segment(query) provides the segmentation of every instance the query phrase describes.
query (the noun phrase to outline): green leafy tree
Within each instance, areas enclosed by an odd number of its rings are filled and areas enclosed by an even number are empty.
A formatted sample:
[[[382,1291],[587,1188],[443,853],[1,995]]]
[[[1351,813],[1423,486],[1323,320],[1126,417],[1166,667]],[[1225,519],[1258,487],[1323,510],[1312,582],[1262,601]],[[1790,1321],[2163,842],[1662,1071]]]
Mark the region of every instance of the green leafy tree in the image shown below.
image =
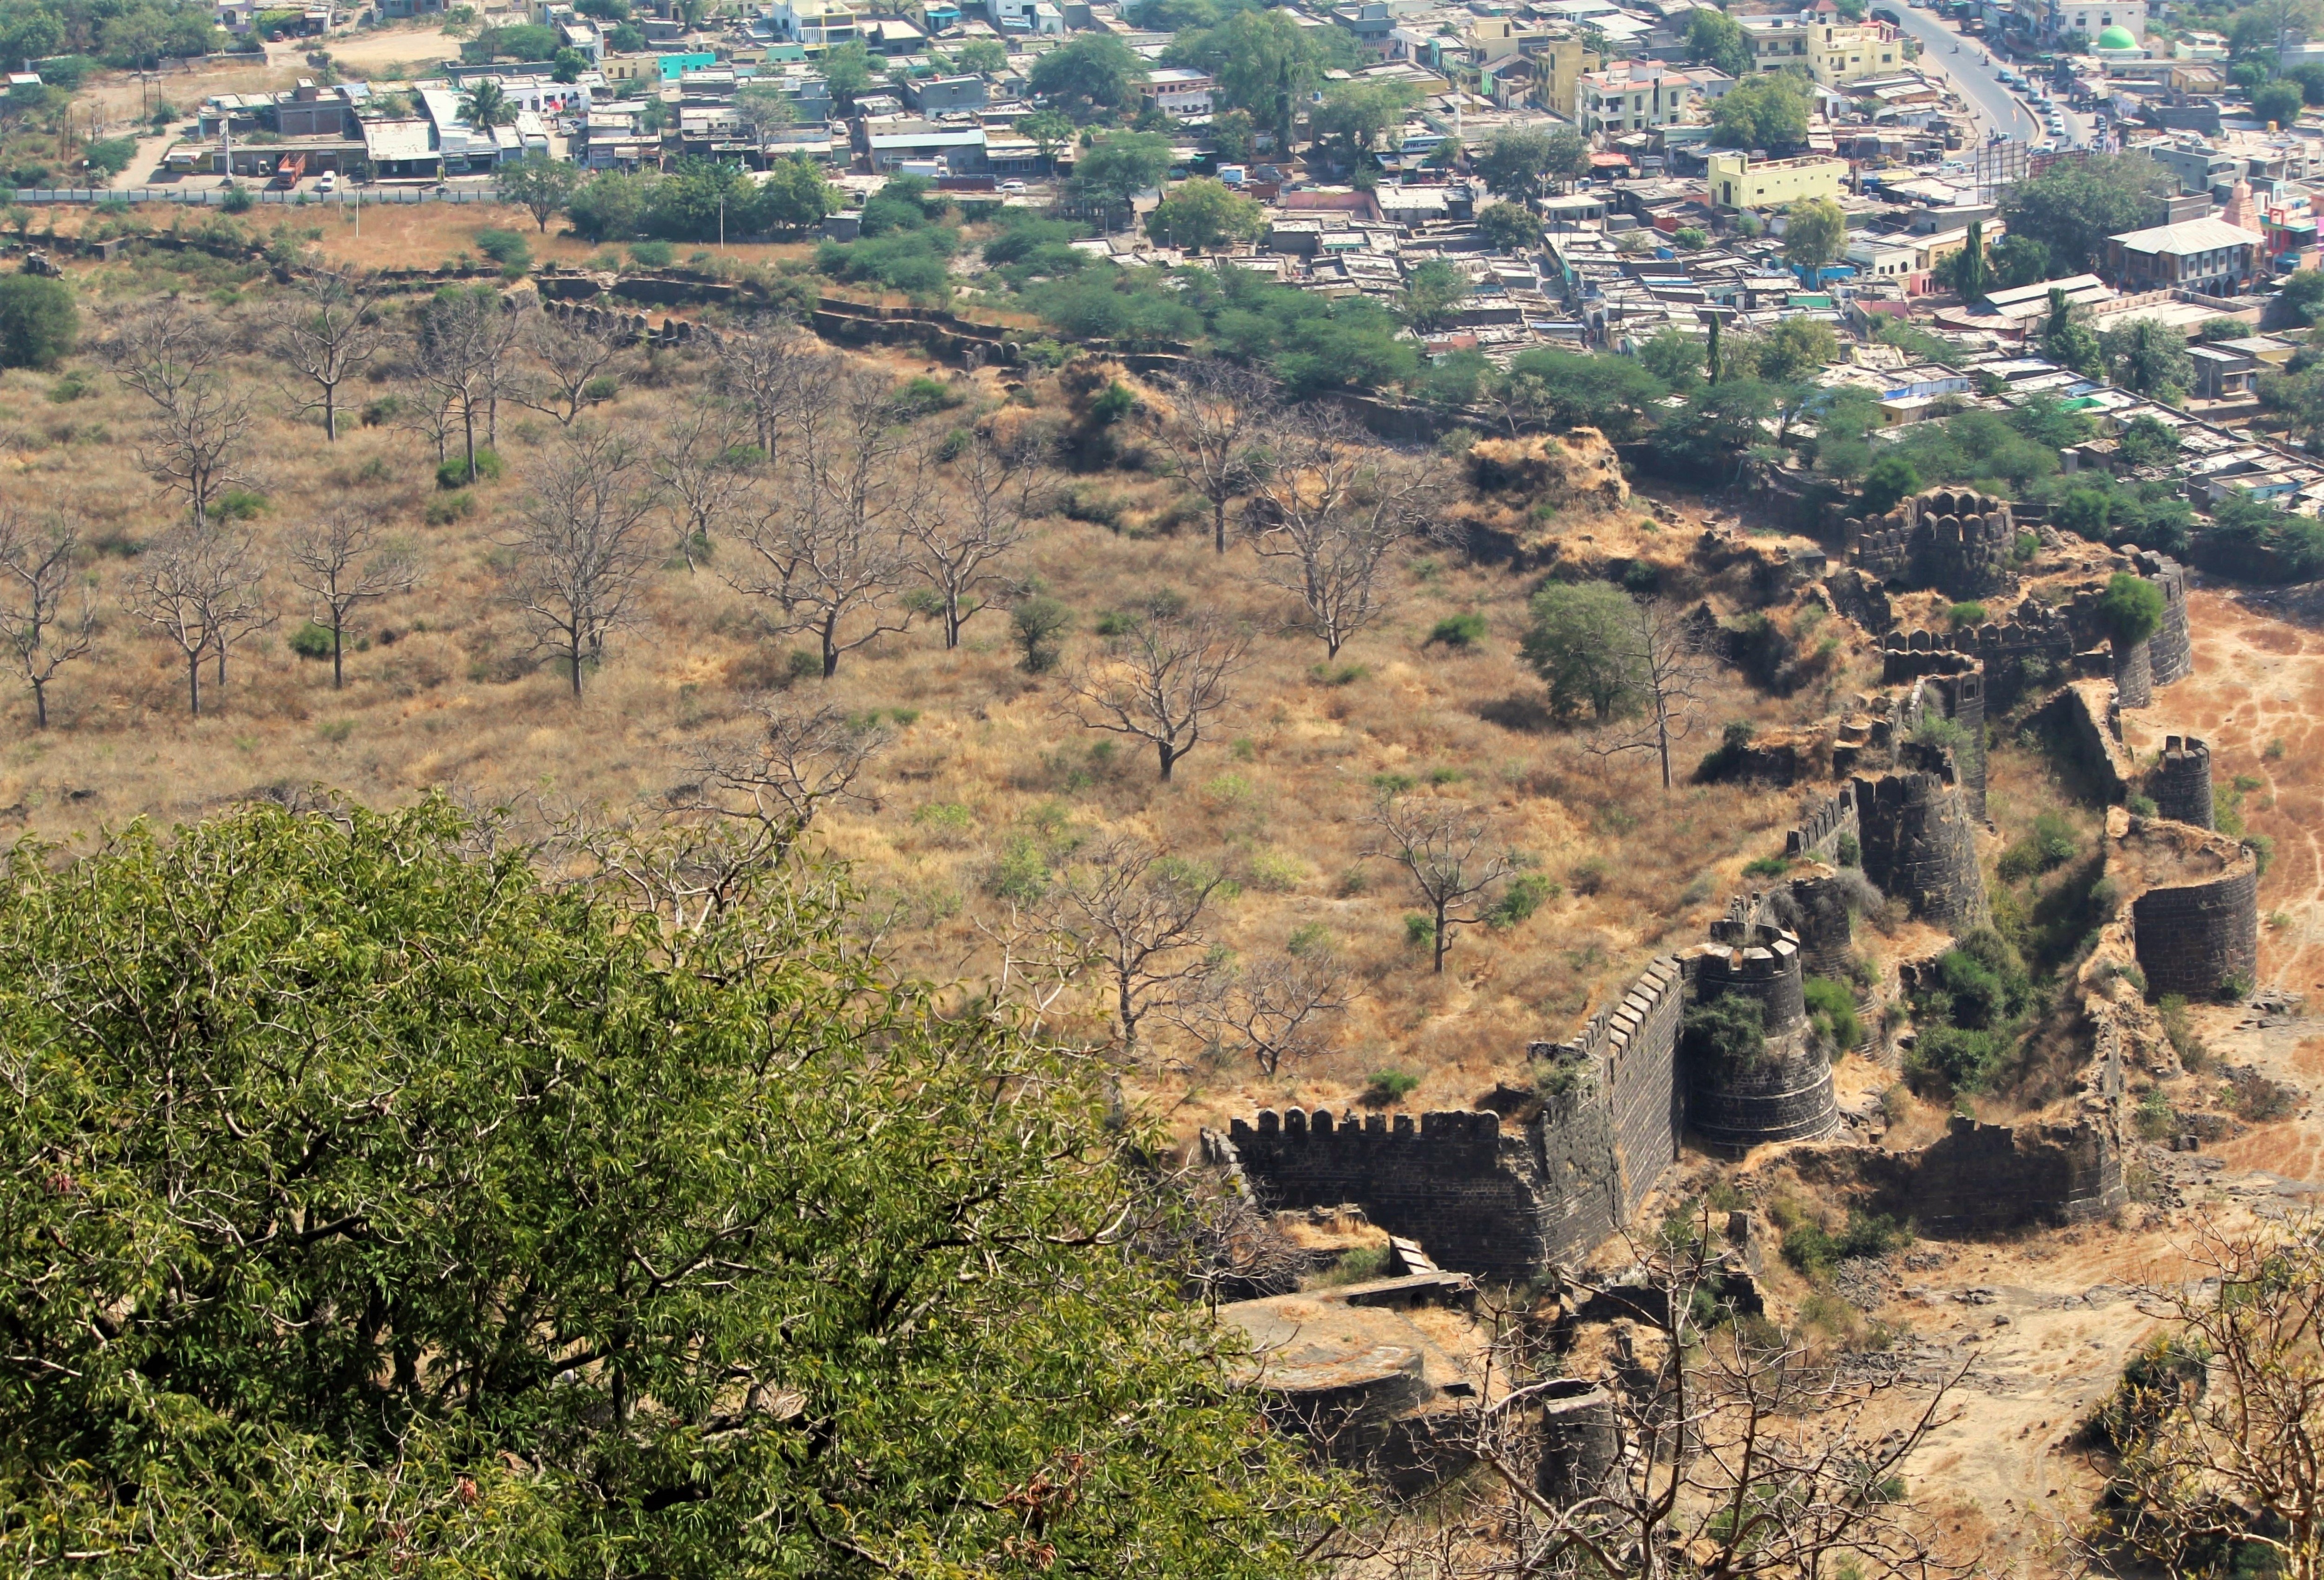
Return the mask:
[[[1334,84],[1327,90],[1325,101],[1312,115],[1311,130],[1317,142],[1330,145],[1337,161],[1350,167],[1369,167],[1374,152],[1390,132],[1403,125],[1405,114],[1417,96],[1406,84],[1358,80]]]
[[[1895,508],[1901,501],[1921,491],[1923,482],[1910,457],[1892,452],[1877,458],[1865,473],[1859,503],[1864,516],[1878,516]]]
[[[1054,170],[1056,154],[1072,142],[1077,129],[1070,117],[1056,110],[1042,110],[1024,118],[1018,125],[1019,131],[1035,142],[1037,151],[1046,165]]]
[[[1777,154],[1803,147],[1807,141],[1811,98],[1807,87],[1789,73],[1774,73],[1738,81],[1717,104],[1712,119],[1713,134],[1722,145],[1766,149]]]
[[[473,127],[485,128],[513,123],[516,112],[504,89],[498,81],[487,78],[473,84],[459,102],[461,118]]]
[[[820,167],[806,158],[788,158],[771,161],[749,207],[752,231],[794,235],[816,227],[839,207],[840,195],[825,181]]]
[[[2032,237],[2013,234],[2006,237],[1988,253],[1994,278],[1987,289],[2015,289],[2039,283],[2052,277],[2048,245]]]
[[[1543,234],[1541,221],[1520,202],[1501,202],[1486,207],[1478,214],[1477,229],[1480,238],[1495,250],[1526,254],[1540,245]]]
[[[861,41],[852,41],[825,50],[818,63],[836,109],[843,116],[853,113],[856,97],[870,92],[877,79],[874,63],[869,51]]]
[[[2050,310],[2043,338],[2043,354],[2053,362],[2091,379],[2103,378],[2107,360],[2097,335],[2078,317],[2062,288],[2052,288],[2048,294]]]
[[[951,51],[952,66],[959,72],[981,74],[999,73],[1007,69],[1009,58],[1006,47],[1001,41],[991,39],[972,39]]]
[[[1138,194],[1160,187],[1171,165],[1170,140],[1159,133],[1116,133],[1082,151],[1076,161],[1073,184],[1080,197],[1099,202],[1110,210],[1128,210]]]
[[[567,203],[567,213],[576,234],[592,243],[627,240],[638,234],[645,210],[652,179],[623,172],[604,171],[580,182]]]
[[[1355,64],[1356,48],[1351,36],[1337,26],[1303,27],[1281,8],[1242,11],[1210,29],[1179,36],[1165,57],[1171,64],[1192,65],[1211,72],[1218,82],[1220,102],[1227,108],[1247,110],[1258,124],[1276,133],[1280,152],[1291,149],[1298,108],[1323,85],[1327,69]]]
[[[142,824],[73,862],[20,846],[0,909],[0,1016],[15,1059],[4,1089],[10,1341],[0,1361],[13,1446],[0,1476],[0,1547],[21,1569],[70,1541],[124,1573],[939,1575],[1010,1569],[1231,1580],[1305,1573],[1338,1497],[1263,1420],[1216,1327],[1179,1298],[1176,1269],[1122,1243],[1184,1238],[1136,1162],[1157,1138],[1111,1124],[1099,1069],[988,1014],[945,1011],[847,942],[825,879],[769,872],[799,823],[776,819],[754,839],[709,827],[622,849],[625,891],[548,883],[514,854],[471,855],[471,830],[438,799],[405,811],[247,809],[162,839]],[[725,902],[700,909],[703,872]]]
[[[2003,200],[2003,215],[2012,236],[2024,236],[2043,244],[2055,274],[2084,272],[2102,253],[2107,237],[2153,223],[2162,198],[2177,190],[2177,179],[2144,153],[2096,155],[2081,161],[2061,162],[2011,188]]]
[[[2114,372],[2116,381],[2135,391],[2172,402],[2182,397],[2192,378],[2192,360],[2187,355],[2185,336],[2181,331],[2154,319],[2136,319],[2116,330],[2111,330],[2097,337],[2107,364]]]
[[[1705,363],[1705,348],[1702,339],[1678,328],[1665,328],[1639,346],[1637,354],[1639,363],[1673,392],[1683,392],[1702,383]]]
[[[2133,465],[2166,465],[2177,459],[2181,451],[2181,441],[2176,432],[2150,415],[2142,414],[2133,418],[2117,436],[2118,452]]]
[[[1705,6],[1688,12],[1687,43],[1691,60],[1697,64],[1711,66],[1742,83],[1753,79],[1757,70],[1751,42],[1740,24],[1723,12]]]
[[[1247,161],[1252,157],[1255,146],[1253,120],[1248,110],[1233,109],[1213,115],[1211,127],[1211,143],[1218,161],[1232,163]]]
[[[1800,198],[1786,209],[1785,257],[1811,278],[1824,266],[1839,257],[1846,246],[1846,216],[1837,204],[1823,198]]]
[[[2163,611],[2163,598],[2160,586],[2136,574],[2124,572],[2114,574],[2098,600],[2097,612],[2099,621],[2117,652],[2148,639],[2159,627]]]
[[[2264,84],[2250,90],[2248,96],[2252,113],[2256,118],[2288,127],[2298,122],[2304,106],[2304,97],[2301,86],[2294,82],[2280,79]]]
[[[60,279],[20,274],[0,275],[0,367],[51,368],[72,353],[78,340],[78,305],[71,289]]]
[[[717,238],[723,224],[731,232],[749,230],[759,197],[754,183],[736,166],[689,156],[677,161],[669,173],[649,185],[641,227],[648,235],[670,240],[706,241]]]
[[[580,184],[581,171],[574,164],[535,152],[502,167],[498,173],[498,188],[501,199],[526,209],[535,217],[540,232],[544,234],[549,219],[565,208]]]
[[[1643,704],[1643,681],[1634,650],[1638,609],[1630,595],[1608,582],[1550,583],[1535,594],[1528,606],[1529,624],[1520,641],[1520,656],[1549,685],[1552,710],[1568,718],[1584,711],[1601,723],[1637,711]]]
[[[1788,383],[1807,380],[1822,367],[1839,360],[1841,354],[1839,338],[1830,325],[1805,317],[1782,319],[1757,341],[1755,348],[1757,376],[1773,382]]]
[[[1498,133],[1474,162],[1477,174],[1494,196],[1529,202],[1541,195],[1543,183],[1551,173],[1553,152],[1548,133],[1519,128],[1507,128]]]
[[[1120,40],[1109,32],[1085,33],[1040,57],[1028,77],[1028,87],[1080,122],[1102,113],[1119,113],[1136,95],[1136,88],[1149,76],[1147,62]]]
[[[779,85],[770,82],[744,84],[737,87],[733,101],[737,115],[762,144],[770,133],[791,125],[797,118],[796,106],[789,96]]]
[[[1667,393],[1660,380],[1633,358],[1618,355],[1573,353],[1550,347],[1536,347],[1519,354],[1510,363],[1510,398],[1537,421],[1553,430],[1593,426],[1617,440],[1627,438],[1643,424],[1646,412]]]
[[[1434,333],[1451,325],[1471,291],[1466,277],[1443,260],[1429,260],[1416,266],[1406,280],[1400,307],[1406,323],[1422,334]]]
[[[1256,200],[1230,189],[1214,179],[1195,177],[1175,187],[1147,217],[1147,233],[1157,242],[1200,252],[1210,251],[1230,243],[1255,240],[1265,227],[1264,210]]]

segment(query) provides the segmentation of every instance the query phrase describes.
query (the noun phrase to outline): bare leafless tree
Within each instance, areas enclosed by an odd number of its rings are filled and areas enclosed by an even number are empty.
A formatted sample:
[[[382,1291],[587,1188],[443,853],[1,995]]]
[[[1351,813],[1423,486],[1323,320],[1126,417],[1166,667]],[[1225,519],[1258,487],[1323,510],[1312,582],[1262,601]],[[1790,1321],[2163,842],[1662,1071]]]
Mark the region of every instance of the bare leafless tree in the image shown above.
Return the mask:
[[[1949,1402],[1974,1361],[1921,1378],[1906,1369],[1846,1371],[1764,1320],[1738,1317],[1727,1254],[1713,1251],[1707,1210],[1688,1229],[1630,1245],[1632,1272],[1621,1284],[1577,1280],[1572,1294],[1623,1314],[1598,1370],[1574,1374],[1569,1354],[1536,1339],[1537,1327],[1515,1312],[1494,1311],[1498,1330],[1467,1438],[1446,1447],[1485,1473],[1463,1479],[1429,1520],[1409,1520],[1375,1561],[1406,1580],[1514,1580],[1517,1576],[1635,1576],[1641,1580],[1772,1580],[1853,1573],[1872,1580],[1941,1580],[1969,1570],[1941,1554],[1935,1523],[1904,1499],[1904,1465],[1953,1415]]]
[[[313,399],[301,400],[301,409],[321,409],[328,440],[336,441],[339,387],[369,366],[385,347],[390,327],[365,280],[352,272],[322,269],[300,272],[272,314],[272,352],[318,392]]]
[[[2324,1368],[2317,1364],[2324,1333],[2324,1218],[2303,1210],[2276,1223],[2233,1228],[2213,1219],[2200,1223],[2184,1252],[2186,1274],[2138,1290],[2141,1310],[2164,1324],[2138,1356],[2096,1420],[2116,1453],[2105,1516],[2094,1536],[2095,1557],[2118,1557],[2124,1548],[2165,1573],[2193,1573],[2201,1566],[2199,1555],[2232,1555],[2241,1544],[2273,1560],[2264,1569],[2305,1580],[2324,1575]]]
[[[166,491],[184,495],[195,522],[205,520],[217,493],[228,483],[244,480],[240,468],[252,419],[247,396],[228,378],[225,362],[233,342],[225,326],[171,298],[116,318],[99,344],[99,354],[124,384],[145,396],[153,407],[154,427],[150,442],[139,450],[140,462]]]
[[[1268,446],[1272,464],[1257,487],[1248,519],[1265,579],[1300,600],[1293,627],[1320,638],[1333,658],[1349,638],[1378,618],[1388,602],[1382,572],[1397,547],[1435,515],[1443,479],[1430,457],[1380,446],[1337,412],[1303,407],[1269,427]]]
[[[1251,1058],[1262,1074],[1273,1076],[1284,1063],[1306,1059],[1328,1046],[1333,1028],[1344,1014],[1351,996],[1351,977],[1326,942],[1295,940],[1293,946],[1245,964],[1221,963],[1174,1017],[1206,1043]]]
[[[124,385],[142,394],[159,410],[172,410],[189,388],[216,376],[230,347],[233,337],[217,319],[174,296],[153,299],[112,319],[97,344],[97,356]]]
[[[754,727],[747,739],[714,743],[699,751],[694,762],[700,779],[691,796],[679,803],[747,821],[769,831],[769,842],[788,849],[810,826],[824,804],[856,797],[855,783],[871,758],[890,742],[886,730],[851,720],[846,713],[825,704],[806,709],[777,694],[750,704]]]
[[[1025,539],[1022,481],[1000,447],[983,435],[973,436],[948,467],[955,489],[950,498],[939,494],[905,525],[914,546],[913,566],[926,581],[949,649],[957,648],[964,623],[989,602],[988,592],[1007,585],[1000,565]]]
[[[159,414],[152,444],[139,453],[151,475],[166,491],[183,495],[194,521],[206,520],[219,493],[230,485],[252,481],[243,466],[253,418],[248,399],[221,378],[198,381],[180,392],[174,405]]]
[[[184,525],[164,535],[141,556],[130,580],[130,611],[175,648],[188,667],[189,712],[198,717],[201,711],[201,672],[203,660],[215,653],[222,684],[226,650],[239,638],[269,620],[258,597],[264,567],[257,563],[252,540],[211,522]]]
[[[752,446],[751,418],[745,410],[720,399],[689,404],[661,430],[650,455],[650,465],[678,526],[678,547],[690,571],[746,504],[758,474],[759,454]]]
[[[1222,359],[1206,358],[1186,364],[1169,400],[1169,410],[1148,417],[1148,427],[1167,458],[1171,473],[1211,504],[1215,549],[1222,556],[1226,551],[1228,502],[1243,491],[1264,464],[1260,456],[1264,436],[1280,400],[1279,391],[1264,375]]]
[[[359,506],[343,504],[333,509],[321,523],[293,535],[290,556],[297,567],[292,583],[309,594],[319,622],[331,630],[333,688],[342,687],[344,639],[355,611],[363,604],[411,590],[418,577],[418,561],[408,545],[383,541],[374,515]]]
[[[438,433],[456,425],[462,436],[466,477],[475,477],[478,417],[483,414],[491,422],[491,409],[516,367],[511,354],[519,326],[519,317],[503,308],[496,293],[481,290],[451,290],[418,307],[411,317],[404,351],[410,369],[443,419]]]
[[[812,633],[819,643],[822,675],[834,675],[844,655],[908,623],[912,611],[898,604],[899,591],[910,573],[910,535],[927,508],[930,491],[925,453],[896,425],[888,383],[876,376],[825,367],[801,402],[789,442],[777,467],[769,510],[740,533],[750,557],[729,576],[731,585],[773,606],[765,618],[776,633]]]
[[[1209,613],[1142,619],[1129,631],[1110,639],[1099,661],[1068,679],[1065,710],[1085,727],[1142,739],[1156,749],[1160,779],[1170,780],[1177,762],[1197,747],[1213,719],[1233,703],[1231,682],[1243,667],[1252,638],[1248,629]]]
[[[515,381],[509,393],[519,404],[554,417],[561,425],[570,426],[586,409],[615,397],[620,377],[631,360],[627,333],[599,330],[535,307],[520,315],[519,342],[533,363],[533,375]]]
[[[1659,761],[1663,789],[1673,788],[1672,745],[1692,734],[1696,710],[1712,667],[1695,624],[1683,606],[1664,599],[1637,600],[1636,622],[1627,639],[1625,667],[1635,678],[1642,711],[1634,718],[1602,730],[1587,744],[1592,754],[1609,757],[1633,752],[1653,752]]]
[[[93,592],[76,567],[81,544],[77,530],[63,517],[37,528],[21,512],[0,509],[0,641],[34,698],[36,729],[48,727],[47,685],[62,666],[87,655],[92,646],[97,624]]]
[[[1489,897],[1518,866],[1514,855],[1499,841],[1493,819],[1487,810],[1425,796],[1416,797],[1392,792],[1379,797],[1367,821],[1376,832],[1363,853],[1368,857],[1389,860],[1403,868],[1427,909],[1432,923],[1432,969],[1439,974],[1457,928],[1484,920]]]
[[[553,651],[567,665],[573,695],[581,695],[583,667],[602,658],[607,635],[633,620],[632,600],[638,583],[655,562],[645,527],[656,501],[639,458],[622,439],[577,427],[565,431],[540,469],[513,534],[500,540],[513,555],[504,595],[521,612],[539,650]]]
[[[1139,839],[1121,836],[1104,839],[1081,851],[1046,899],[1042,913],[1052,930],[1071,940],[1103,982],[1115,1035],[1124,1053],[1135,1054],[1147,1017],[1175,1006],[1196,988],[1212,967],[1204,913],[1225,880],[1224,872],[1182,860]]]
[[[768,460],[777,456],[783,432],[801,403],[803,386],[811,380],[820,385],[827,380],[822,351],[814,340],[788,324],[768,324],[723,331],[715,344],[721,385],[751,411],[759,450]]]

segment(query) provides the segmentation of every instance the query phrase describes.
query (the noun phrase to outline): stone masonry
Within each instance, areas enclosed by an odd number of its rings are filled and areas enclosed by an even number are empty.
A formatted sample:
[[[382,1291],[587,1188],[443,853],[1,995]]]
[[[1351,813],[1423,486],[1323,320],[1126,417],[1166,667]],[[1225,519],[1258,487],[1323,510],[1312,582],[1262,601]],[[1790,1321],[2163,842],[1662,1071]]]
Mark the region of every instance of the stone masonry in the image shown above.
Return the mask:
[[[1846,550],[1849,562],[1883,581],[1930,587],[1963,601],[1997,594],[2015,584],[2014,563],[2016,532],[2008,501],[1967,490],[1935,489],[1910,497],[1881,518],[1851,519],[1845,525]]]
[[[2167,736],[2162,759],[2152,782],[2153,795],[2160,816],[2206,830],[2216,829],[2214,798],[2208,744],[2197,737]]]

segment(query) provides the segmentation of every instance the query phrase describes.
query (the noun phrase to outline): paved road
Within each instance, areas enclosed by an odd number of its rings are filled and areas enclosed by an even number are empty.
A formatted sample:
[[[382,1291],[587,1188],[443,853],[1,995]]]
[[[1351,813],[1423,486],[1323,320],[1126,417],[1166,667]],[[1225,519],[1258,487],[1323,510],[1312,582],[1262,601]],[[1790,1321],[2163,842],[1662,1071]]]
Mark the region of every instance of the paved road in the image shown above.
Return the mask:
[[[1990,57],[1991,51],[1977,41],[1964,40],[1925,10],[1906,9],[1899,0],[1895,8],[1904,31],[1922,43],[1922,66],[1933,67],[1948,75],[1987,130],[1998,130],[2011,139],[2036,143],[2048,134],[2021,99],[1994,76],[1995,67],[1978,65],[1979,55]],[[1960,53],[1951,53],[1957,44]]]

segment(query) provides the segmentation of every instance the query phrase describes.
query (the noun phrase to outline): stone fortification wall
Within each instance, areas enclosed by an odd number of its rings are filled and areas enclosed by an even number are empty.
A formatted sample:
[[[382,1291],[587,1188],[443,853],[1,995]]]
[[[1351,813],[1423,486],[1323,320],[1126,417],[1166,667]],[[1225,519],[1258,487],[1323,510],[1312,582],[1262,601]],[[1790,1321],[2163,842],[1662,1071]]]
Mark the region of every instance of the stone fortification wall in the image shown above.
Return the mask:
[[[1389,1233],[1419,1240],[1442,1267],[1500,1278],[1530,1277],[1560,1248],[1550,1242],[1533,1144],[1524,1134],[1505,1134],[1496,1114],[1451,1111],[1412,1116],[1343,1116],[1293,1110],[1259,1112],[1255,1124],[1236,1118],[1223,1142],[1212,1134],[1204,1146],[1213,1162],[1235,1164],[1267,1206],[1294,1208],[1360,1201],[1370,1219]]]
[[[2108,875],[2131,895],[2126,918],[2136,959],[2150,994],[2177,993],[2196,999],[2214,997],[2232,981],[2247,991],[2258,972],[2258,864],[2253,851],[2239,841],[2187,823],[2132,817],[2119,807],[2108,812]]]
[[[1699,998],[1707,1004],[1729,997],[1747,997],[1760,1006],[1767,1043],[1762,1057],[1748,1064],[1703,1059],[1691,1061],[1687,1077],[1687,1121],[1711,1149],[1735,1156],[1764,1143],[1821,1138],[1838,1126],[1829,1059],[1810,1036],[1803,999],[1801,953],[1796,939],[1774,928],[1733,917],[1713,926],[1713,941],[1701,947],[1692,963]]]
[[[1902,710],[1902,722],[1907,735],[1917,732],[1931,717],[1945,718],[1960,725],[1960,739],[1951,752],[1959,782],[1972,818],[1982,821],[1986,813],[1987,739],[1985,676],[1975,672],[1924,676],[1915,681]]]
[[[1566,1084],[1526,1126],[1504,1127],[1496,1114],[1448,1112],[1397,1116],[1260,1112],[1254,1122],[1235,1119],[1227,1136],[1204,1132],[1204,1156],[1236,1173],[1268,1207],[1294,1208],[1358,1201],[1383,1229],[1422,1241],[1440,1266],[1512,1281],[1534,1275],[1551,1262],[1583,1256],[1628,1221],[1677,1158],[1683,1119],[1675,1049],[1687,979],[1680,961],[1666,956],[1652,962],[1619,1000],[1603,1008],[1569,1044],[1535,1044],[1534,1053],[1565,1066]]]
[[[1933,772],[1914,772],[1852,782],[1860,823],[1863,868],[1867,877],[1892,898],[1906,905],[1914,917],[1961,932],[1983,923],[1989,914],[1977,858],[1973,824],[1959,788]]]
[[[2240,867],[2208,882],[2158,887],[2140,896],[2132,905],[2138,961],[2153,993],[2180,993],[2192,999],[2211,998],[2234,981],[2246,990],[2255,982],[2258,967],[2257,864],[2246,858]]]
[[[1800,823],[1787,833],[1785,855],[1794,859],[1809,858],[1836,862],[1842,836],[1861,841],[1861,831],[1852,786],[1844,785],[1834,795],[1812,804],[1805,812]]]
[[[2149,642],[2153,684],[2165,687],[2193,674],[2190,629],[2186,607],[2186,574],[2184,568],[2170,557],[2148,551],[2132,550],[2132,561],[2140,574],[2159,585],[2165,602],[2160,625]]]
[[[1598,1089],[1604,1093],[1612,1138],[1616,1204],[1620,1220],[1626,1221],[1677,1158],[1683,1125],[1683,1095],[1677,1077],[1676,1050],[1686,986],[1683,966],[1675,957],[1662,957],[1652,962],[1618,1001],[1599,1013],[1572,1046],[1591,1067]]]
[[[2207,830],[2216,829],[2214,800],[2208,743],[2195,737],[2167,736],[2163,757],[2152,781],[2152,795],[2161,816]]]
[[[1937,489],[1911,497],[1881,518],[1849,519],[1843,530],[1849,562],[1880,580],[1936,588],[1957,599],[1973,599],[1998,593],[2015,584],[2013,566],[2016,533],[2008,502],[1965,490]]]
[[[2151,639],[2125,646],[2110,644],[2112,675],[2117,704],[2124,707],[2144,707],[2153,705],[2153,677]]]
[[[2106,1125],[2087,1122],[1986,1124],[1956,1114],[1944,1138],[1907,1154],[1872,1151],[1854,1161],[1877,1186],[1875,1208],[1909,1219],[1918,1233],[1938,1236],[2002,1232],[2037,1224],[2061,1225],[2091,1221],[2113,1211],[2127,1199],[2120,1149]]]
[[[1844,882],[1837,874],[1818,874],[1792,878],[1787,889],[1794,930],[1799,940],[1802,969],[1805,974],[1845,980],[1849,974],[1853,944],[1851,914]]]

